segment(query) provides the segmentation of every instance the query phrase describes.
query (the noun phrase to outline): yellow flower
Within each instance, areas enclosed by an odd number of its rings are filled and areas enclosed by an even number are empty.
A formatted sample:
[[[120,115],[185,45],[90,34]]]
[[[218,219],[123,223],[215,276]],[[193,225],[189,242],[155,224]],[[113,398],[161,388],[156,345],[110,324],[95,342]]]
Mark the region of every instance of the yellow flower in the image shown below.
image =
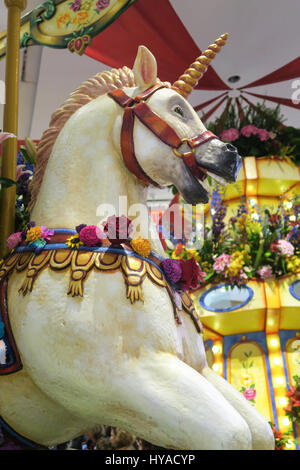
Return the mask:
[[[41,237],[41,227],[39,226],[34,226],[36,227],[31,227],[27,232],[26,241],[31,243],[36,241],[37,240]]]
[[[141,256],[146,257],[148,257],[150,253],[151,249],[151,245],[149,240],[138,237],[137,239],[133,239],[130,244],[132,248],[135,252]]]
[[[67,239],[66,242],[67,245],[72,248],[77,248],[82,245],[83,245],[83,242],[79,240],[79,239],[78,235],[73,235]]]
[[[261,233],[262,229],[261,223],[260,223],[256,221],[253,221],[249,223],[249,224],[246,228],[246,230],[248,234],[257,234]]]
[[[61,14],[57,19],[57,27],[60,28],[62,24],[63,25],[69,22],[70,18],[70,12],[68,11],[66,12]]]
[[[299,271],[300,269],[300,260],[298,256],[295,255],[288,258],[287,259],[287,267],[288,271],[293,272],[293,273]]]
[[[200,257],[199,254],[196,249],[191,248],[187,248],[186,250],[187,254],[187,259],[191,259],[193,256],[198,263],[200,261]]]
[[[237,276],[240,272],[241,268],[244,266],[245,262],[243,254],[240,252],[234,252],[232,255],[232,259],[229,267],[227,270],[227,274],[230,276]]]
[[[251,385],[254,381],[253,375],[248,373],[246,374],[244,374],[241,378],[241,383],[247,387],[247,386]]]
[[[246,227],[248,223],[250,218],[248,214],[247,213],[243,213],[238,217],[236,221],[237,227],[241,230],[245,230]]]
[[[75,15],[72,22],[74,23],[72,24],[80,24],[84,22],[88,17],[89,16],[89,12],[87,11],[77,11],[75,14]]]

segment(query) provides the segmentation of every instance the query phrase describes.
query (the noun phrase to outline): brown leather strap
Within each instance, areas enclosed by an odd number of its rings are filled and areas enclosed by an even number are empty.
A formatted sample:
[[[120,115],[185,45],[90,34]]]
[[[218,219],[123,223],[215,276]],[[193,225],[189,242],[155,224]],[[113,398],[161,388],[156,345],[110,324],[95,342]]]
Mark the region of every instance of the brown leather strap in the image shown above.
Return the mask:
[[[159,138],[163,142],[173,148],[173,147],[178,148],[182,142],[181,139],[169,124],[152,111],[148,105],[144,102],[140,102],[133,108],[135,114],[143,124]]]
[[[134,122],[134,108],[127,107],[129,108],[125,108],[121,132],[121,147],[123,159],[124,162],[129,171],[131,171],[136,177],[142,181],[147,185],[151,184],[157,187],[161,187],[157,183],[152,180],[144,171],[139,164],[136,158],[134,148],[133,134]]]
[[[122,107],[132,106],[134,103],[134,98],[130,97],[127,95],[125,93],[122,89],[118,89],[116,90],[107,94]]]
[[[159,89],[164,88],[164,85],[158,84],[157,84],[145,91],[135,97],[131,97],[127,95],[126,94],[122,89],[118,89],[112,92],[109,92],[108,95],[109,96],[121,106],[124,107],[130,106],[130,107],[138,103],[143,100],[147,99],[155,92]]]
[[[195,148],[201,145],[210,140],[218,137],[211,132],[207,130],[195,137],[190,139],[189,140],[188,142],[191,148]]]

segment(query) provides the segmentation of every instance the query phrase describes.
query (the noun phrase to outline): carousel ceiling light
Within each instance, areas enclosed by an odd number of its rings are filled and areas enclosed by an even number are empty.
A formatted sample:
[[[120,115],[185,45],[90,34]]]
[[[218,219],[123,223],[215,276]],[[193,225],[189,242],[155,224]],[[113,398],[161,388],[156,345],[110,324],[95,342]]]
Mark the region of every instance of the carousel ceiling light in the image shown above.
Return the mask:
[[[237,82],[242,78],[238,75],[232,75],[234,76],[230,76],[228,79],[228,81],[231,83],[235,83]]]

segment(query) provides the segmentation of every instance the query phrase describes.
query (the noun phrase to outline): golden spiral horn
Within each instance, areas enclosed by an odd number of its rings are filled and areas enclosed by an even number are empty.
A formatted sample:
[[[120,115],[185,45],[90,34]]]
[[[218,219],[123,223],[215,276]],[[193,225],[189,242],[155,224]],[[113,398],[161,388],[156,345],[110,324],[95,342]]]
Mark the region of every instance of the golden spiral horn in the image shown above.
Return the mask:
[[[228,36],[228,32],[222,35],[201,54],[179,78],[171,87],[185,98],[189,95],[198,82],[202,77],[211,61],[226,43]]]

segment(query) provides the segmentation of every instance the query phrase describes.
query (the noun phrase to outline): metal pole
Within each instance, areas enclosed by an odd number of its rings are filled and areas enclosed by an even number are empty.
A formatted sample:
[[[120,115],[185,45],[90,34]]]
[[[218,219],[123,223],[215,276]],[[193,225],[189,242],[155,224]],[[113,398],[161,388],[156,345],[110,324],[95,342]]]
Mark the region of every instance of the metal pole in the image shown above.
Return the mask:
[[[18,106],[19,84],[20,37],[20,25],[21,11],[25,9],[26,5],[26,0],[4,0],[8,10],[7,29],[7,43],[6,64],[5,83],[6,85],[4,114],[3,131],[12,133],[18,136]],[[11,233],[14,232],[15,208],[16,188],[13,186],[4,190],[0,199],[0,258],[7,252],[6,240]],[[10,138],[5,141],[2,146],[2,176],[15,180],[16,174],[17,138]]]

